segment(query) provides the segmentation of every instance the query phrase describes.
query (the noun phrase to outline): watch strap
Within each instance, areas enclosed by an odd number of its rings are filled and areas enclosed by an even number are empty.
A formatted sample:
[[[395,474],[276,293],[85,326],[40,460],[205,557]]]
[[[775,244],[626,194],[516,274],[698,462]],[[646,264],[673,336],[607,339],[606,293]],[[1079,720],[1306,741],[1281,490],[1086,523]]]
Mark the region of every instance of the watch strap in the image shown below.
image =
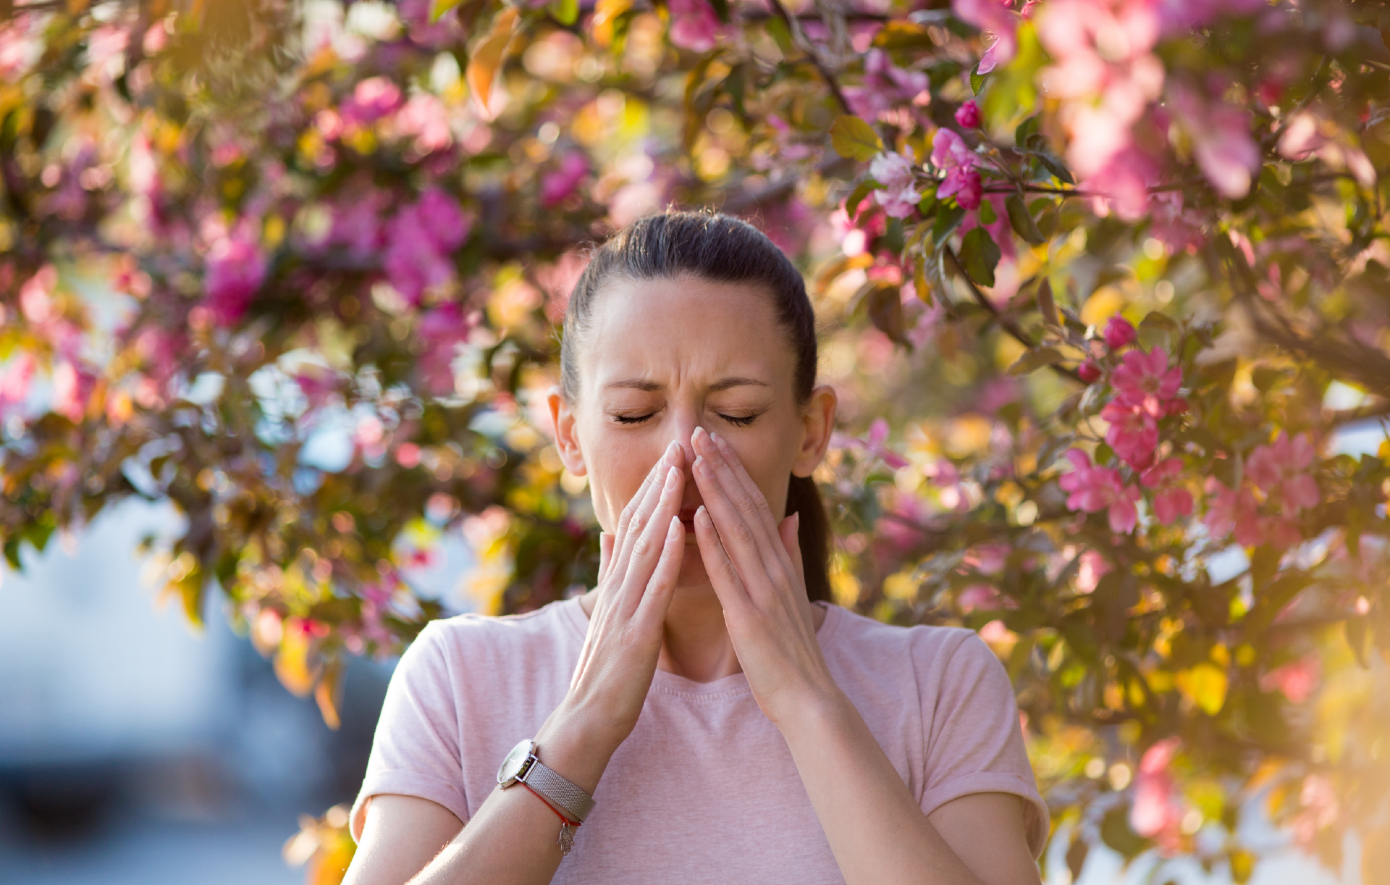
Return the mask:
[[[517,780],[525,784],[551,804],[574,820],[582,822],[594,808],[595,802],[585,791],[545,765],[535,758]]]

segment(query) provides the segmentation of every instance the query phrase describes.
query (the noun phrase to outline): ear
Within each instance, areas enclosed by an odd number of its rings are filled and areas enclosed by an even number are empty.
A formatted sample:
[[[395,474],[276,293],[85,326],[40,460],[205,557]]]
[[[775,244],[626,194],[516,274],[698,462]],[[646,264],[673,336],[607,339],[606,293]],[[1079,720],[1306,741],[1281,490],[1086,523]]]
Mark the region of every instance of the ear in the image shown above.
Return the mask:
[[[814,389],[802,415],[803,427],[803,438],[792,467],[792,474],[803,477],[810,476],[823,459],[833,431],[837,402],[837,397],[833,388],[828,385],[819,385]]]
[[[587,470],[578,440],[575,415],[560,390],[559,386],[552,386],[547,393],[547,402],[552,420],[557,449],[562,462],[567,471],[576,476],[584,476]]]

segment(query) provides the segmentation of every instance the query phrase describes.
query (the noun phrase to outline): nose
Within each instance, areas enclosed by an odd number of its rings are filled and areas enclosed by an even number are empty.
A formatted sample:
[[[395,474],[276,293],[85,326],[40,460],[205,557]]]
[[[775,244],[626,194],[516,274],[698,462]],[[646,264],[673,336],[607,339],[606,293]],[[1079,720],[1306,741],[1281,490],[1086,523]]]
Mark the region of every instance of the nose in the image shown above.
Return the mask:
[[[679,445],[683,454],[682,469],[689,480],[695,456],[692,444],[692,435],[699,422],[693,412],[687,412],[681,409],[670,424],[673,432],[673,441]]]

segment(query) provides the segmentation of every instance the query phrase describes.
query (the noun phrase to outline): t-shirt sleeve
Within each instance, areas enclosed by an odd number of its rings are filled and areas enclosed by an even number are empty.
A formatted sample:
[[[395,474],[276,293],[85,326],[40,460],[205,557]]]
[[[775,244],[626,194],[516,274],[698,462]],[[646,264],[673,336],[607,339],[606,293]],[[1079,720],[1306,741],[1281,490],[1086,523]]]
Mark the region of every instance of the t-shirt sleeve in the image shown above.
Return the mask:
[[[1030,850],[1035,858],[1041,857],[1049,831],[1049,812],[1037,789],[1035,777],[1026,754],[1016,701],[1007,671],[987,645],[971,631],[947,655],[937,691],[924,754],[926,768],[921,807],[926,815],[952,800],[972,793],[1003,792],[1017,795],[1025,799],[1025,827]]]
[[[426,626],[401,658],[391,678],[375,732],[364,780],[349,817],[351,835],[355,841],[361,838],[367,803],[372,795],[387,793],[414,796],[437,802],[466,823],[468,814],[462,774],[457,707],[443,635],[434,622]]]

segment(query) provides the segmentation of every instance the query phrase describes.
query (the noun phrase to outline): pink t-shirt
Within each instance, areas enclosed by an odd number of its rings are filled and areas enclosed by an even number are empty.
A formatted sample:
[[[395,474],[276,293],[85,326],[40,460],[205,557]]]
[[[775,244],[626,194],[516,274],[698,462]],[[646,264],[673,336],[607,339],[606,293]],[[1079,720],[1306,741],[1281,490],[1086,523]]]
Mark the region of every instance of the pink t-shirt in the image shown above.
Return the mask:
[[[749,883],[844,884],[782,734],[760,711],[742,672],[703,684],[658,669],[635,729],[614,753],[594,794],[596,807],[577,832],[573,850],[561,863],[552,883]],[[496,771],[516,742],[533,736],[567,692],[589,622],[577,599],[567,599],[521,615],[494,617],[468,614],[429,623],[402,658],[389,686],[363,784],[351,812],[351,835],[360,840],[368,797],[383,792],[419,796],[441,804],[466,823],[496,786]],[[958,796],[980,792],[1007,792],[1025,798],[1028,847],[1040,857],[1048,831],[1048,814],[1025,753],[1015,700],[1005,668],[977,635],[966,628],[888,626],[833,604],[819,603],[828,611],[817,636],[833,677],[854,705],[926,814]]]

